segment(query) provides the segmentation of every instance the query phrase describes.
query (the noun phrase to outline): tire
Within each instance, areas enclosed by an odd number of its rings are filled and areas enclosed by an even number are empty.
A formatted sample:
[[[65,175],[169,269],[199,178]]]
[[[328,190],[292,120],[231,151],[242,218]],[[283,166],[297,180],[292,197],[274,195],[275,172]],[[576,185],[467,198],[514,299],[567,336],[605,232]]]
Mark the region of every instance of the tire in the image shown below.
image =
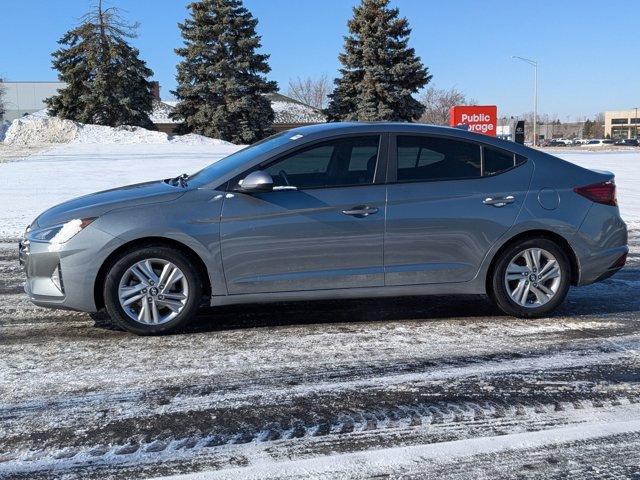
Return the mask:
[[[147,246],[123,253],[113,264],[107,274],[104,284],[105,307],[109,315],[119,326],[128,331],[140,335],[150,335],[174,332],[184,328],[194,317],[200,305],[202,294],[202,281],[188,257],[178,250],[164,246]]]
[[[523,318],[535,318],[543,316],[555,309],[563,302],[569,290],[571,278],[571,268],[569,260],[565,252],[554,242],[545,238],[534,238],[519,241],[508,247],[500,253],[492,273],[490,295],[498,307],[505,313],[512,316]],[[536,266],[535,255],[536,249],[541,252]],[[554,276],[556,267],[560,277]],[[509,269],[509,278],[507,278],[507,269]]]

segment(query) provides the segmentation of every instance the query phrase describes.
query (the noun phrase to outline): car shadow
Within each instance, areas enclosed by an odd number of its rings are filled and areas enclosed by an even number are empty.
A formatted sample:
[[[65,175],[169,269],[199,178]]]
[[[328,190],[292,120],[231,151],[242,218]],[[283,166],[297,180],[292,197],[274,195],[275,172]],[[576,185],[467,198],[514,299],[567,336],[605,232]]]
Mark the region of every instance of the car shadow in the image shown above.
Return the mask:
[[[210,332],[239,329],[319,324],[364,323],[406,320],[424,321],[448,319],[480,319],[488,317],[507,317],[485,295],[441,295],[440,296],[396,297],[285,302],[221,306],[202,309],[195,320],[180,333]],[[640,268],[625,268],[614,277],[593,285],[571,289],[566,301],[548,317],[576,317],[588,315],[600,315],[621,314],[640,311],[640,302],[636,291],[640,283]],[[98,328],[114,329],[108,318],[93,317]]]
[[[358,299],[325,300],[236,305],[209,308],[202,311],[187,331],[204,331],[246,328],[354,322],[377,322],[399,320],[415,320],[463,317],[478,317],[500,315],[498,311],[485,296],[429,296],[425,297],[401,297]]]

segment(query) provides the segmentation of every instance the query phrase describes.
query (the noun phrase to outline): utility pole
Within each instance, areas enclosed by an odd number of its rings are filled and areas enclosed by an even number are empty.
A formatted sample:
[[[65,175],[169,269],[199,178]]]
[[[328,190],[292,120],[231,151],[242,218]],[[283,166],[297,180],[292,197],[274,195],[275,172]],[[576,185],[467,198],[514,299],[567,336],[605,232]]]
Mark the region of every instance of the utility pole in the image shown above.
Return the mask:
[[[534,67],[534,111],[533,134],[533,146],[535,147],[537,144],[537,129],[538,113],[537,115],[538,107],[538,62],[534,60],[518,56],[512,56],[512,58],[520,60],[525,62]]]

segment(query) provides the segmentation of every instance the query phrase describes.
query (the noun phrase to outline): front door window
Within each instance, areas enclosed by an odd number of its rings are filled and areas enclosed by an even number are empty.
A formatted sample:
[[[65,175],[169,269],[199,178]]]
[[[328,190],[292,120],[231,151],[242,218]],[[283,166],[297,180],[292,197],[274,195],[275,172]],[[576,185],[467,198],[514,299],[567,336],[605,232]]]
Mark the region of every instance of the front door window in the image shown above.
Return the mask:
[[[268,165],[264,170],[271,175],[274,181],[274,186],[295,186],[300,190],[329,187],[341,187],[371,184],[373,182],[377,161],[379,140],[379,136],[362,136],[327,141],[295,152]]]

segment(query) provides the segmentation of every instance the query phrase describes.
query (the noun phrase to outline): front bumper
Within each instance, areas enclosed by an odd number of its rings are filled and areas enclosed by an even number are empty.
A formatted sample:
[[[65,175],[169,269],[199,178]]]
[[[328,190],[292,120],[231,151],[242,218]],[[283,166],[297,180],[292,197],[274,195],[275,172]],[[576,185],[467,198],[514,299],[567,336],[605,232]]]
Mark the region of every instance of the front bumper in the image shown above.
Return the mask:
[[[96,228],[89,226],[63,245],[53,245],[49,243],[23,239],[19,245],[19,261],[25,272],[26,278],[24,290],[34,304],[45,307],[93,312],[97,311],[94,294],[95,282],[100,268],[110,253],[124,242]]]

